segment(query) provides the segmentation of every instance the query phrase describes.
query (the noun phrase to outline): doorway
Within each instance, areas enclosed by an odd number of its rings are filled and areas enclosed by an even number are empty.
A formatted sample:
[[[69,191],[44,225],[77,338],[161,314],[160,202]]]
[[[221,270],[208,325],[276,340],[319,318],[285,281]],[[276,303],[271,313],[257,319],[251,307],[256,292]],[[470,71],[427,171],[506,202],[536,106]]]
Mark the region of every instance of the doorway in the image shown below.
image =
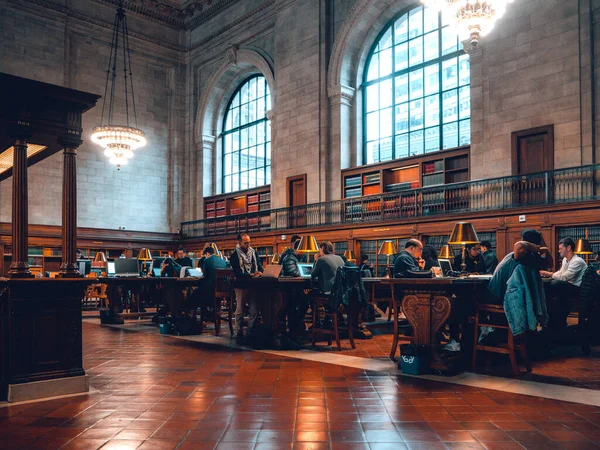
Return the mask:
[[[307,174],[304,174],[295,176],[288,177],[286,181],[287,185],[287,205],[289,208],[289,216],[288,220],[290,228],[296,228],[305,227],[307,223],[307,213],[306,209],[307,199]]]

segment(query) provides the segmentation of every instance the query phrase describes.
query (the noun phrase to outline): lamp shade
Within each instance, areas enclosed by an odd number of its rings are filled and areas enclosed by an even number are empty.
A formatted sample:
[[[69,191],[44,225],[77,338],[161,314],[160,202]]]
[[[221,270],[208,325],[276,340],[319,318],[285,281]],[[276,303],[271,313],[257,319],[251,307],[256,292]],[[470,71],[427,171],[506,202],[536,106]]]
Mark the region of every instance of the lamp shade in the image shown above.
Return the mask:
[[[582,255],[592,255],[595,253],[592,249],[588,239],[577,239],[574,253]]]
[[[271,261],[272,264],[277,264],[279,263],[281,258],[279,253],[275,253],[272,258]]]
[[[151,261],[152,259],[151,253],[150,252],[148,248],[142,248],[139,253],[138,256],[138,260],[145,261]]]
[[[444,245],[441,249],[439,254],[438,257],[440,259],[446,259],[451,260],[455,257],[454,256],[453,252],[449,245]]]
[[[356,255],[355,257],[354,251],[350,250],[346,250],[344,253],[344,255],[348,261],[355,261],[356,259]]]
[[[316,237],[311,235],[303,236],[301,239],[296,252],[301,253],[308,253],[306,254],[315,253],[319,253],[319,248],[318,243]]]
[[[221,258],[223,257],[221,253],[218,248],[217,244],[213,242],[213,243],[210,244],[210,247],[214,249],[215,255]]]
[[[394,243],[390,240],[385,240],[381,245],[378,252],[379,255],[386,255],[388,256],[393,255],[396,253],[396,249]]]
[[[448,241],[448,244],[455,245],[460,245],[475,244],[479,243],[479,239],[475,230],[472,224],[468,222],[459,222],[455,224],[455,225]]]
[[[94,263],[106,263],[107,261],[107,259],[105,253],[101,252],[97,252],[94,258]]]

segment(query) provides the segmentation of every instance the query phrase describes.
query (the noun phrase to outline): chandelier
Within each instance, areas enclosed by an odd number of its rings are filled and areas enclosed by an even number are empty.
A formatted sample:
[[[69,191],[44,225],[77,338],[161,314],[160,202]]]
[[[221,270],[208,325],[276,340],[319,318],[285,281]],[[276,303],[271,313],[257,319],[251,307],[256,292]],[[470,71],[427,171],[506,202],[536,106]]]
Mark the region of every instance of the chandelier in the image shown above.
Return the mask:
[[[116,12],[109,61],[106,78],[105,90],[100,125],[95,127],[90,140],[104,148],[104,155],[109,158],[110,163],[116,165],[118,170],[134,156],[134,151],[147,143],[144,132],[137,128],[137,117],[134,94],[128,29],[123,0],[121,0]],[[117,88],[117,64],[120,40],[122,44],[125,114],[125,124],[114,124],[113,115],[115,108],[115,95]],[[131,96],[132,114],[135,127],[130,126],[129,99]],[[105,110],[107,114],[105,121]]]
[[[507,4],[514,0],[422,0],[425,5],[442,11],[449,15],[454,23],[454,27],[461,40],[469,39],[471,45],[475,47],[478,45],[480,37],[488,34],[493,28],[497,20],[502,17],[506,9]]]

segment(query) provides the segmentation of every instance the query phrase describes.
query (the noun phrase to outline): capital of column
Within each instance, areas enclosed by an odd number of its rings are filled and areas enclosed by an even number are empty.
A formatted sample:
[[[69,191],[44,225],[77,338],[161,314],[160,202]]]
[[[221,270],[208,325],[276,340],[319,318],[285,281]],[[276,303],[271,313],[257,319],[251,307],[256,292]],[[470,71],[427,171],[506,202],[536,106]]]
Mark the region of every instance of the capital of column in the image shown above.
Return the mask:
[[[212,149],[216,141],[216,137],[212,135],[203,134],[202,137],[202,147],[205,149]]]
[[[354,102],[356,91],[354,88],[348,86],[342,85],[337,85],[333,92],[329,92],[329,100],[331,106],[338,105],[342,105],[352,107],[354,106]]]
[[[483,53],[481,45],[475,45],[477,46],[472,45],[470,39],[466,39],[468,40],[462,41],[462,45],[465,52],[469,55],[469,59],[470,63],[478,63],[482,61]]]

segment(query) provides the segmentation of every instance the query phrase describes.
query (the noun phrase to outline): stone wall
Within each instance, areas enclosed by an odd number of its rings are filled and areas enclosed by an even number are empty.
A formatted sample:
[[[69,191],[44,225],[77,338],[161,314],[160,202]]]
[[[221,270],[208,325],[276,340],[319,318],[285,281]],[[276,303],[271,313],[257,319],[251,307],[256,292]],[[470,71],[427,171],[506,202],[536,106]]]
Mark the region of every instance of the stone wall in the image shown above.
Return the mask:
[[[135,93],[139,127],[145,131],[149,144],[137,152],[131,163],[117,171],[115,166],[109,164],[101,149],[90,141],[91,129],[100,123],[102,102],[83,116],[84,142],[78,152],[78,225],[84,227],[164,232],[177,231],[180,221],[180,197],[183,193],[182,155],[185,143],[184,63],[177,48],[180,32],[129,14],[128,18],[130,30]],[[40,6],[45,2],[5,1],[0,4],[0,71],[16,75],[103,95],[115,9],[111,6],[88,1],[67,2],[61,7]],[[57,154],[32,167],[29,171],[30,224],[61,225],[62,154]],[[1,221],[11,221],[11,178],[1,184]],[[121,91],[118,102],[124,97]]]

